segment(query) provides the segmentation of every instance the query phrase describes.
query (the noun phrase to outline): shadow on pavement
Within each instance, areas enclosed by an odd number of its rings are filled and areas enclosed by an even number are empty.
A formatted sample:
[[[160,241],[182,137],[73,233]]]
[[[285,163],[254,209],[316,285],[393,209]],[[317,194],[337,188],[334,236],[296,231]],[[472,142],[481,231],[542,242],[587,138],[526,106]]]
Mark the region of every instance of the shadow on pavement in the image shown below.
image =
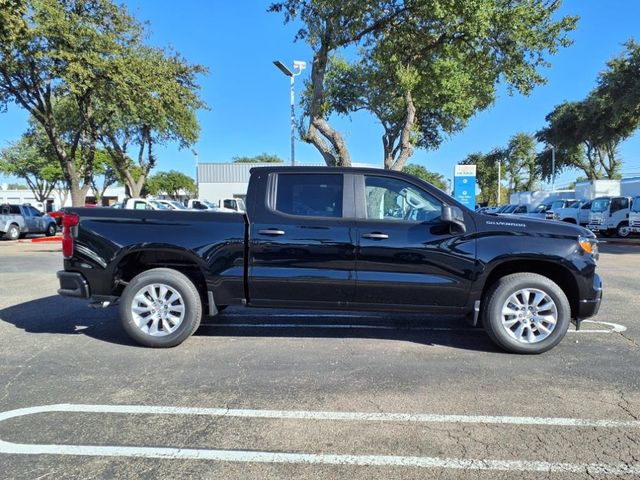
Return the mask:
[[[481,329],[473,329],[460,317],[428,316],[402,313],[376,314],[357,312],[312,312],[296,310],[278,310],[231,308],[216,317],[205,317],[196,335],[212,337],[221,336],[278,338],[294,337],[299,338],[362,338],[412,342],[430,346],[440,345],[469,350],[500,352]],[[86,301],[70,299],[57,296],[51,296],[26,302],[0,310],[0,321],[12,324],[28,333],[40,333],[70,335],[86,335],[101,341],[122,345],[139,346],[121,329],[117,308],[97,309],[88,308]]]

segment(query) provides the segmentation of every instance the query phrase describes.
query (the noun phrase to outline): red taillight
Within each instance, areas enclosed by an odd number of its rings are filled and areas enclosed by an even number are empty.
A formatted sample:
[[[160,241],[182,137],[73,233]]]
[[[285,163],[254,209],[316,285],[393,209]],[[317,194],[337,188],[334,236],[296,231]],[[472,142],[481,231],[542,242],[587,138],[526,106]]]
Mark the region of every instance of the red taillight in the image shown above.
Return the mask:
[[[79,224],[79,216],[76,214],[70,213],[72,214],[64,214],[62,221],[63,228],[62,249],[64,258],[71,258],[73,255],[73,247],[74,243],[71,229]]]

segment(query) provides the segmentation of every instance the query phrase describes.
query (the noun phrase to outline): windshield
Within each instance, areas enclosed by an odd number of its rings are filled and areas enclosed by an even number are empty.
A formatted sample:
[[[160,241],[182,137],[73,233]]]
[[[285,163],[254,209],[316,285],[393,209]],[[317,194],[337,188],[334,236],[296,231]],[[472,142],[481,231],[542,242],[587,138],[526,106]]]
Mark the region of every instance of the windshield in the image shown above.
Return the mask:
[[[503,211],[502,213],[512,213],[517,207],[517,205],[508,205]]]
[[[201,202],[207,206],[207,207],[212,208],[218,208],[218,206],[206,200],[205,200]]]
[[[580,201],[576,201],[572,203],[571,203],[568,208],[579,208],[580,206]]]
[[[592,202],[591,211],[596,212],[603,212],[607,210],[611,201],[608,199],[597,199]]]
[[[551,209],[555,210],[556,209],[563,208],[565,204],[564,200],[556,200],[558,201],[553,201],[551,204]]]
[[[632,203],[631,211],[636,212],[640,212],[640,196],[638,196],[633,198]]]
[[[544,204],[540,204],[535,208],[534,213],[542,213],[546,212],[549,208],[549,205]]]
[[[170,208],[175,209],[183,210],[187,209],[180,202],[171,200],[167,200],[162,203],[166,205]]]

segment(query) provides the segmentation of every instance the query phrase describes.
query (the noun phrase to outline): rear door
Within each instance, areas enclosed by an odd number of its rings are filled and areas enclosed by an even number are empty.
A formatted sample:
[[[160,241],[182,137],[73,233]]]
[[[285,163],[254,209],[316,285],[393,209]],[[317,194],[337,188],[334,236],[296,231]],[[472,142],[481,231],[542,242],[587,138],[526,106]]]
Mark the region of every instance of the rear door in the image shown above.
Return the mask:
[[[355,245],[353,234],[355,228],[353,198],[353,175],[337,173],[269,173],[265,180],[266,189],[250,222],[249,262],[249,296],[251,304],[267,306],[330,307],[344,305],[353,300],[355,289]]]
[[[421,186],[403,178],[395,178],[387,176],[365,175],[357,177],[356,186],[356,205],[365,205],[364,209],[358,211],[357,232],[358,243],[356,296],[355,305],[414,309],[423,310],[446,310],[465,307],[475,268],[475,239],[473,233],[475,226],[470,216],[465,215],[467,234],[452,233],[451,226],[441,221],[441,212],[444,202]]]

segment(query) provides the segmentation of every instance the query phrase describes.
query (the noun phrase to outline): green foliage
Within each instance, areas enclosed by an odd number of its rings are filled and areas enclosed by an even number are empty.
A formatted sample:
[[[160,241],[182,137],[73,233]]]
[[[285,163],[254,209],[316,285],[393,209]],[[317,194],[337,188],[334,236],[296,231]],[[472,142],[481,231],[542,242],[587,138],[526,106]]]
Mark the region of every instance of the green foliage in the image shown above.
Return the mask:
[[[28,189],[30,188],[23,184],[22,184],[11,183],[7,184],[7,189],[10,190],[30,190]]]
[[[174,199],[178,199],[183,192],[189,195],[195,195],[197,191],[195,181],[190,177],[178,171],[172,170],[168,172],[160,172],[152,176],[147,180],[146,187],[147,191],[152,195],[166,194],[170,196]]]
[[[0,171],[6,174],[15,176],[24,179],[38,201],[41,202],[47,199],[57,183],[63,180],[63,176],[59,164],[52,158],[50,149],[42,147],[32,135],[25,135],[19,141],[0,151]]]
[[[478,152],[468,155],[464,160],[458,163],[465,165],[476,165],[476,181],[481,191],[476,200],[477,203],[486,203],[489,205],[496,205],[498,202],[498,163],[504,161],[505,153],[504,149],[494,149],[491,153],[485,154]],[[505,200],[506,196],[501,193],[501,201]]]
[[[565,102],[557,106],[546,117],[547,125],[536,134],[539,141],[546,143],[546,150],[539,155],[538,161],[541,165],[543,178],[551,178],[551,145],[556,147],[556,174],[571,167],[582,170],[588,179],[609,178],[619,178],[622,160],[618,155],[619,144],[633,134],[640,125],[640,45],[630,40],[626,45],[625,52],[607,63],[607,69],[599,75],[596,88],[583,100],[574,102]]]
[[[444,176],[438,173],[429,171],[424,167],[420,165],[413,164],[409,164],[404,167],[402,171],[409,174],[413,175],[431,184],[444,191],[448,190],[447,189],[447,184],[446,180]]]
[[[388,1],[289,0],[272,4],[271,11],[284,12],[286,22],[298,17],[304,25],[295,38],[306,40],[314,50],[313,71],[305,92],[306,98],[303,102],[309,121],[306,138],[318,148],[330,165],[349,157],[341,136],[328,125],[331,113],[349,115],[360,110],[367,110],[377,117],[384,129],[383,146],[385,167],[401,170],[415,147],[437,148],[444,137],[462,129],[474,114],[492,104],[499,81],[504,81],[510,89],[526,94],[545,80],[539,69],[548,66],[546,58],[571,42],[565,35],[576,26],[576,17],[556,17],[560,1],[526,0],[507,2],[499,0],[418,0],[410,2]],[[342,49],[356,44],[361,47],[357,59],[351,64],[335,56]],[[327,65],[330,54],[334,55]]]
[[[198,138],[199,128],[194,111],[205,106],[199,98],[196,76],[204,71],[203,67],[189,64],[175,52],[143,45],[144,27],[122,7],[109,0],[0,0],[0,109],[12,101],[26,109],[47,135],[71,192],[73,205],[81,205],[93,179],[95,154],[98,140],[110,149],[114,167],[135,194],[155,163],[153,145],[176,141],[181,147],[192,144]],[[138,148],[136,165],[131,159],[127,150],[132,145]],[[135,167],[139,169],[136,182]],[[81,160],[78,166],[78,152]]]
[[[263,153],[252,157],[244,156],[236,156],[232,158],[233,163],[283,163],[283,160],[279,156],[265,153]]]
[[[510,140],[504,156],[504,169],[505,177],[509,180],[511,192],[526,191],[531,191],[535,190],[539,183],[541,176],[540,166],[537,160],[536,145],[536,140],[534,136],[521,132],[513,136]]]
[[[133,196],[137,196],[148,173],[155,165],[154,146],[176,141],[181,148],[190,147],[198,138],[200,129],[196,116],[196,110],[207,107],[199,96],[198,75],[207,72],[201,65],[191,65],[175,52],[137,45],[119,59],[120,76],[114,81],[114,88],[99,92],[101,123],[98,136],[114,158],[114,165],[129,187]],[[133,146],[137,149],[137,161],[133,161],[129,155],[128,149]],[[136,179],[132,172],[134,165],[138,174]]]

